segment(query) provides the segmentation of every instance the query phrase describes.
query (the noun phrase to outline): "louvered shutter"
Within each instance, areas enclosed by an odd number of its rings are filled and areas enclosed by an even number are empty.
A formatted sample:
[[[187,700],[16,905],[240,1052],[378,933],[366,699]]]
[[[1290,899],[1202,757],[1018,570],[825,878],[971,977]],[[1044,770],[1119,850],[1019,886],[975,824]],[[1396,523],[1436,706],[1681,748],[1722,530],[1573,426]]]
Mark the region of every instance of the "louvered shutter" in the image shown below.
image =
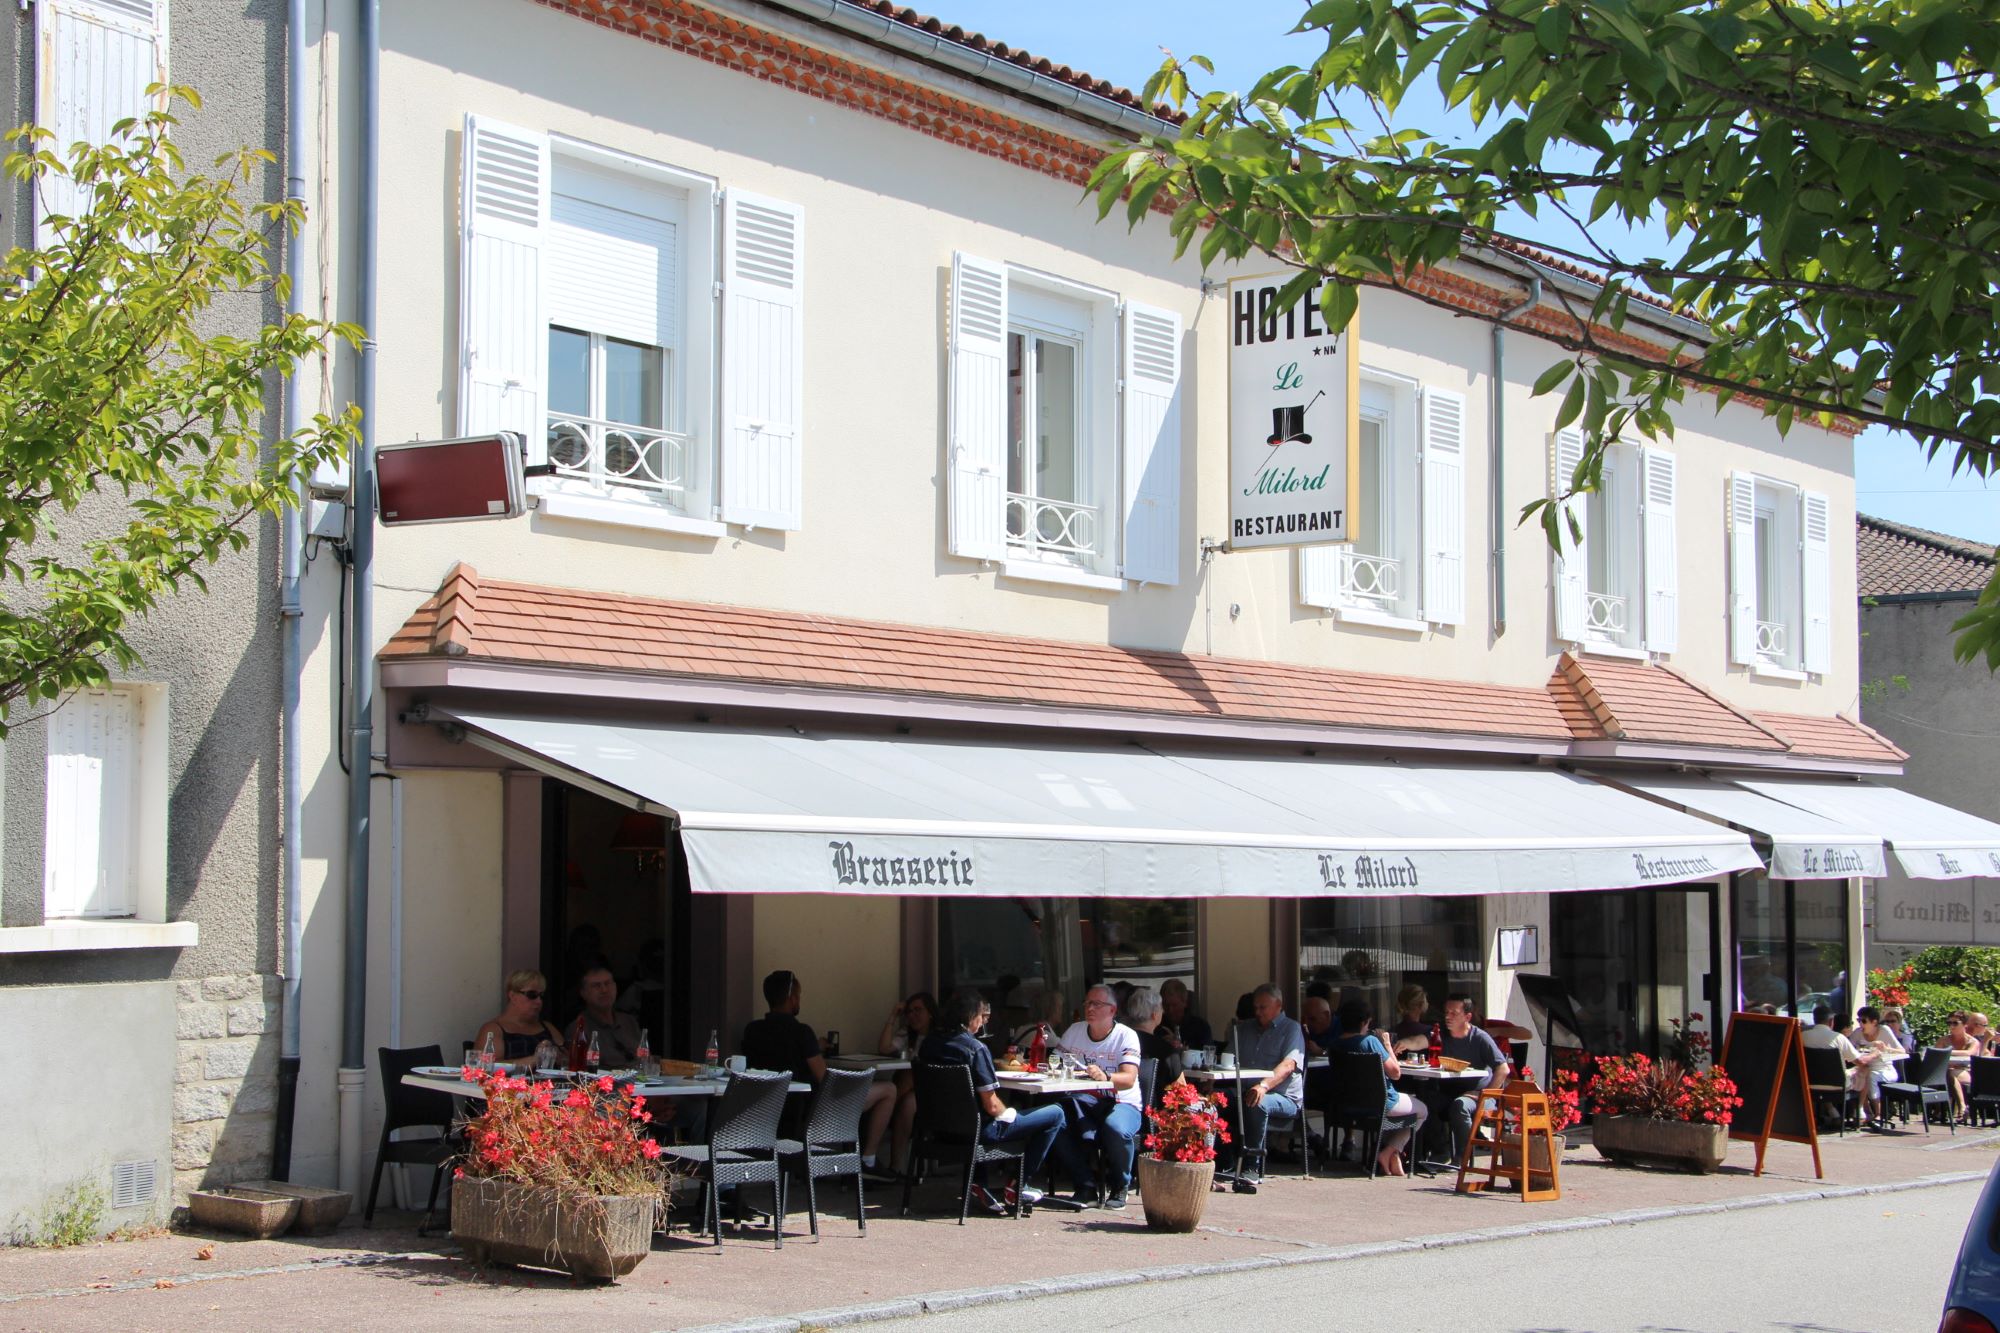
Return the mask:
[[[1585,578],[1588,567],[1587,549],[1591,534],[1587,531],[1588,512],[1582,496],[1574,496],[1563,502],[1558,521],[1558,545],[1554,556],[1555,580],[1556,637],[1565,643],[1582,641],[1587,623]],[[1580,430],[1566,429],[1557,432],[1554,443],[1554,494],[1560,495],[1569,490],[1584,453],[1584,438]],[[1572,519],[1581,537],[1572,536]]]
[[[797,530],[802,526],[803,290],[803,211],[801,206],[732,189],[725,193],[723,263],[724,299],[720,445],[721,517],[727,522],[781,530]]]
[[[1343,594],[1342,581],[1342,566],[1346,552],[1353,548],[1347,544],[1303,546],[1298,551],[1299,600],[1304,605],[1326,609],[1338,609],[1350,604]]]
[[[1756,661],[1757,621],[1756,488],[1754,477],[1743,472],[1732,472],[1729,479],[1729,512],[1730,662],[1749,666]]]
[[[1422,541],[1424,554],[1421,593],[1424,619],[1432,623],[1457,625],[1464,622],[1466,576],[1464,556],[1466,533],[1464,460],[1466,397],[1459,393],[1426,386],[1422,393]]]
[[[1808,491],[1802,496],[1802,590],[1804,635],[1802,661],[1804,671],[1823,675],[1830,671],[1832,653],[1830,620],[1831,610],[1830,510],[1828,496]]]
[[[1182,323],[1178,312],[1132,303],[1126,307],[1122,455],[1124,477],[1123,576],[1131,581],[1171,585],[1178,582],[1179,499],[1181,462],[1180,386]]]
[[[947,435],[949,548],[955,555],[994,561],[1005,559],[1005,491],[1007,460],[1007,276],[1004,266],[960,252],[954,255],[950,321],[950,375]]]
[[[1649,447],[1642,450],[1643,575],[1645,592],[1644,643],[1654,653],[1673,653],[1677,646],[1676,459],[1670,451]]]
[[[47,917],[124,917],[136,914],[136,891],[130,856],[133,831],[138,819],[139,701],[127,690],[82,690],[50,716],[47,733],[45,806],[44,913]]]
[[[460,354],[459,431],[466,435],[505,430],[523,435],[528,463],[541,463],[546,457],[547,326],[544,285],[550,206],[550,158],[546,136],[480,116],[467,116],[464,130],[461,193]]]
[[[36,7],[36,123],[53,132],[52,150],[66,162],[76,142],[104,145],[113,139],[113,127],[121,120],[143,116],[156,105],[146,92],[149,85],[168,81],[167,0],[42,0]],[[35,213],[38,245],[46,247],[55,237],[46,220],[55,215],[76,217],[88,211],[89,197],[69,180],[46,176],[38,183]]]

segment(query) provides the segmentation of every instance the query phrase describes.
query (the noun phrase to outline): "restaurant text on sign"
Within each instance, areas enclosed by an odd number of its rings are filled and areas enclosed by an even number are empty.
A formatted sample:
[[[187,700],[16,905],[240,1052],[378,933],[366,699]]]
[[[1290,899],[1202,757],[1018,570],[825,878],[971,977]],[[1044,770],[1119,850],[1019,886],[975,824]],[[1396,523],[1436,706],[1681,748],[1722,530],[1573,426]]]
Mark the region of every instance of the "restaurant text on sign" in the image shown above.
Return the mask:
[[[1314,292],[1282,312],[1276,305],[1287,276],[1234,279],[1230,285],[1230,547],[1241,548],[1347,542],[1356,536],[1350,502],[1358,463],[1356,424],[1358,389],[1354,323],[1342,331],[1327,328]]]

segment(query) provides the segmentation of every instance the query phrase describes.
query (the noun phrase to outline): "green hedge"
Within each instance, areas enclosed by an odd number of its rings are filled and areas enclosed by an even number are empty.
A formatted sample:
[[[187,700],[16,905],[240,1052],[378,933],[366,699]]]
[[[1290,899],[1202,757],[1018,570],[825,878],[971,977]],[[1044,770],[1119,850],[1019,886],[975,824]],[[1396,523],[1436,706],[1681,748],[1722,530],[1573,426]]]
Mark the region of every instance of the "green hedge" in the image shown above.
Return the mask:
[[[1938,985],[1966,987],[1983,993],[1987,1003],[1979,1006],[1986,1009],[2000,999],[2000,949],[1942,946],[1934,946],[1921,951],[1909,959],[1914,968],[1914,980]]]
[[[1942,1044],[1946,1035],[1946,1016],[1954,1010],[1984,1011],[1990,1014],[1996,1007],[1993,997],[1970,987],[1921,982],[1914,982],[1909,985],[1910,1001],[1904,1007],[1905,1021],[1916,1036],[1927,1044]]]

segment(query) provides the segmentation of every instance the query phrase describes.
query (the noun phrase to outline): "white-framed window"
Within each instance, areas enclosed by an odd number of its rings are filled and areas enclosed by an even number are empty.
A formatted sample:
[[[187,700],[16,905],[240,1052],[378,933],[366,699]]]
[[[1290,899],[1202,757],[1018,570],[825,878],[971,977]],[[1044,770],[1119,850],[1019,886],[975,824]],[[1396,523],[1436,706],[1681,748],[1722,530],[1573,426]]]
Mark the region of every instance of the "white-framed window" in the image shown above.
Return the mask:
[[[166,828],[166,694],[164,685],[123,685],[76,691],[47,721],[44,834],[44,916],[48,919],[113,919],[164,920]]]
[[[168,0],[41,0],[35,7],[35,121],[55,135],[49,148],[67,161],[71,146],[80,141],[102,146],[112,139],[112,128],[121,120],[140,117],[156,108],[157,101],[146,94],[149,86],[168,82]],[[44,176],[37,186],[35,204],[38,244],[46,245],[55,237],[46,220],[57,215],[78,217],[88,210],[90,199],[68,180]]]
[[[1657,447],[1614,443],[1606,444],[1597,487],[1565,498],[1554,568],[1556,639],[1591,651],[1668,654],[1677,646],[1676,462],[1673,454]],[[1585,447],[1580,430],[1558,430],[1553,441],[1552,494],[1569,494]]]
[[[1331,609],[1342,619],[1409,629],[1462,622],[1464,607],[1464,395],[1383,370],[1362,367],[1356,413],[1356,479],[1350,509],[1354,539],[1346,544],[1301,547],[1299,559],[1300,601],[1306,605]]]
[[[1829,503],[1826,496],[1780,480],[1740,472],[1731,474],[1729,485],[1731,532],[1731,661],[1775,673],[1825,673],[1831,666],[1830,603]]]
[[[718,186],[713,179],[581,141],[468,115],[463,146],[459,428],[465,434],[511,429],[525,436],[530,462],[555,468],[532,486],[544,515],[714,535],[723,523],[796,530],[802,522],[804,212],[793,204]]]
[[[1003,574],[1116,590],[1128,583],[1176,583],[1179,551],[1181,317],[1175,312],[1120,299],[1117,294],[1021,266],[956,253],[948,328],[950,372],[947,430],[948,548],[952,554],[999,565]]]

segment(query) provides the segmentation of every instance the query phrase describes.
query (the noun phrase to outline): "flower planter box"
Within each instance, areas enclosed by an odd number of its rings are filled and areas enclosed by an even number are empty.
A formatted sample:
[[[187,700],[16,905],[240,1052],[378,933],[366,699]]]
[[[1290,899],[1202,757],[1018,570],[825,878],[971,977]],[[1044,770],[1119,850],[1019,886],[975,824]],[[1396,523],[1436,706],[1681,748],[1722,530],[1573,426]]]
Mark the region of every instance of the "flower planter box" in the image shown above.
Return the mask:
[[[189,1197],[189,1214],[198,1227],[230,1231],[261,1240],[286,1232],[298,1216],[301,1205],[300,1198],[244,1187],[219,1187],[213,1190],[195,1191]]]
[[[1157,1160],[1150,1156],[1141,1156],[1136,1163],[1142,1206],[1149,1229],[1189,1234],[1200,1224],[1211,1190],[1215,1170],[1213,1161],[1187,1163]]]
[[[290,1234],[313,1236],[332,1234],[352,1209],[352,1195],[347,1191],[268,1180],[242,1182],[237,1188],[262,1191],[274,1195],[294,1198],[299,1201],[299,1207]]]
[[[495,1179],[466,1177],[454,1182],[451,1217],[454,1238],[472,1262],[551,1268],[577,1277],[611,1281],[632,1271],[650,1251],[657,1200],[654,1196],[563,1196],[552,1190]]]
[[[1722,1125],[1659,1120],[1636,1116],[1598,1116],[1593,1120],[1592,1141],[1601,1155],[1614,1163],[1666,1165],[1702,1174],[1714,1173],[1725,1158],[1728,1145],[1728,1128]]]

